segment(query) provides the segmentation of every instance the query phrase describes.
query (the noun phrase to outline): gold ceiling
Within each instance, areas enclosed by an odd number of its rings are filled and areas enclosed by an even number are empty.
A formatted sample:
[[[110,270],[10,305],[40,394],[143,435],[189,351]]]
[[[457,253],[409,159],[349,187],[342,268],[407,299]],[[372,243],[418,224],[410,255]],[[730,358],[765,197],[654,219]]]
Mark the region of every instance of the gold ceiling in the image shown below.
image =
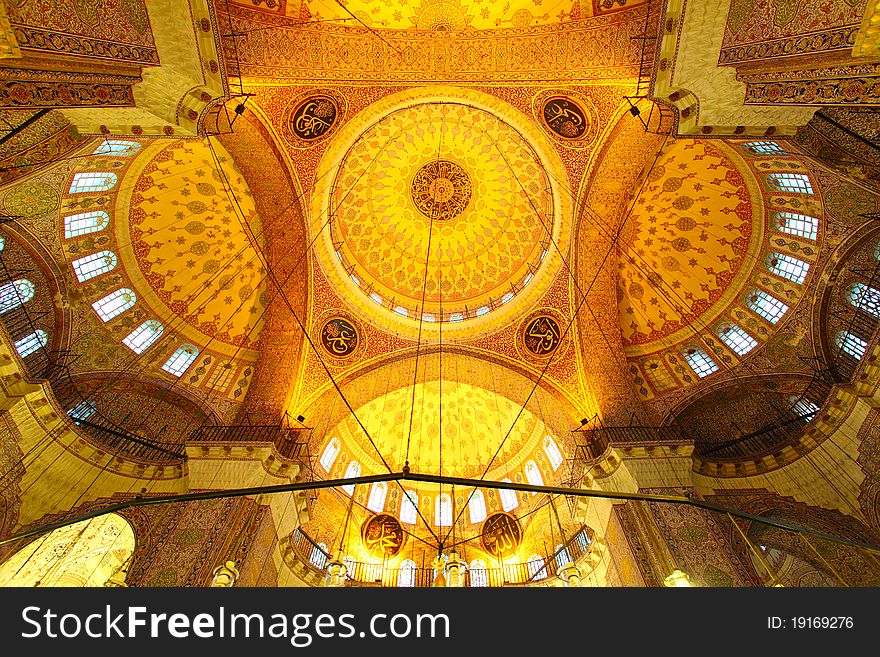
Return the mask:
[[[548,179],[531,148],[513,128],[486,111],[459,104],[432,103],[401,109],[367,130],[350,149],[340,167],[332,194],[333,219],[329,222],[333,241],[353,284],[374,300],[404,316],[417,317],[423,306],[431,320],[442,316],[453,319],[490,311],[517,292],[540,265],[552,226],[553,206]]]
[[[354,412],[393,471],[399,472],[407,458],[407,443],[409,438],[409,464],[414,473],[440,473],[442,448],[442,475],[480,478],[491,461],[493,466],[486,478],[499,481],[521,466],[549,431],[541,419],[526,409],[516,421],[522,407],[503,396],[484,388],[450,380],[435,381],[415,385],[403,387],[379,396]],[[353,459],[361,463],[363,475],[387,471],[353,416],[349,415],[327,435],[338,437]],[[415,412],[411,413],[415,399]],[[491,458],[501,448],[496,458]]]

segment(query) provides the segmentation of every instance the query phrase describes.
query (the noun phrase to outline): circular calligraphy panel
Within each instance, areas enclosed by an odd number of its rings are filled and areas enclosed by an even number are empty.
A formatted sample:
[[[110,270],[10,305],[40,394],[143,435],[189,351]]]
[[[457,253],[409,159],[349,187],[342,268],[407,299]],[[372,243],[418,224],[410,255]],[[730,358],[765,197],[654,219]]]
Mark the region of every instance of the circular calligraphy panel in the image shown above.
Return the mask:
[[[346,319],[336,317],[329,320],[325,323],[321,331],[320,338],[323,348],[334,357],[341,358],[348,356],[354,352],[358,344],[358,333],[355,327]]]
[[[512,515],[505,513],[496,513],[487,518],[483,524],[481,534],[481,541],[486,552],[495,557],[505,558],[515,553],[522,540],[522,531],[518,520]]]
[[[371,517],[363,524],[361,529],[362,539],[365,549],[373,556],[377,558],[390,558],[398,554],[404,545],[406,535],[400,523],[393,515],[382,513]]]
[[[297,97],[290,103],[285,111],[283,122],[283,131],[286,138],[295,146],[302,148],[306,148],[329,137],[333,133],[340,122],[345,109],[345,101],[341,94],[332,90],[318,90]]]
[[[464,168],[454,162],[447,160],[435,160],[424,165],[416,172],[411,184],[411,197],[416,208],[419,212],[430,219],[445,220],[454,218],[465,210],[471,198],[472,190],[470,178]]]
[[[586,112],[572,99],[560,96],[553,96],[545,101],[541,110],[541,116],[546,127],[559,137],[568,140],[578,140],[588,131],[589,123]]]
[[[549,356],[557,349],[561,341],[562,333],[559,323],[556,319],[548,315],[539,315],[527,323],[522,335],[523,343],[528,352],[535,356]]]

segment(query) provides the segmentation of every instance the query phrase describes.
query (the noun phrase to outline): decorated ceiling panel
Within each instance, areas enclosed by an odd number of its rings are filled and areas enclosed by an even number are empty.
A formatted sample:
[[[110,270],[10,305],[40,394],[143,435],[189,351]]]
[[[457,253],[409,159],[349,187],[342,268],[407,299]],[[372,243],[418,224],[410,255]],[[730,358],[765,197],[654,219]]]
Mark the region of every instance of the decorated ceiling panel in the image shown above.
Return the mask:
[[[509,27],[520,28],[571,21],[598,14],[612,12],[625,7],[641,4],[644,0],[513,0],[503,3],[484,0],[387,0],[380,3],[363,0],[351,0],[341,3],[331,0],[232,0],[237,4],[258,8],[265,12],[307,21],[333,21],[374,28],[430,30],[443,31],[493,29]]]

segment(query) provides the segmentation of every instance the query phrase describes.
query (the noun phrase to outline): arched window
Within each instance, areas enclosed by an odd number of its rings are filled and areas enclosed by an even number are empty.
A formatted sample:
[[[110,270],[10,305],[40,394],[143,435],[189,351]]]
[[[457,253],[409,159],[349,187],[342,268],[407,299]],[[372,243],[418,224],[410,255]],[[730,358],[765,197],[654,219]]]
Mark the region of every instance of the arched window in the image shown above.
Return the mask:
[[[0,236],[0,251],[2,251],[5,247],[5,245],[6,241],[5,236],[1,235]]]
[[[526,463],[525,470],[526,479],[532,486],[543,486],[544,484],[543,478],[539,469],[535,462],[530,460]],[[531,495],[537,494],[534,490]]]
[[[45,331],[41,330],[37,330],[27,335],[19,340],[15,341],[15,347],[20,357],[24,358],[33,353],[47,344],[47,335]]]
[[[329,473],[340,451],[340,442],[338,438],[334,437],[327,444],[320,458],[320,463],[324,470]]]
[[[132,307],[136,302],[136,294],[131,290],[126,288],[122,288],[113,292],[92,304],[93,308],[101,319],[106,322]]]
[[[325,543],[321,542],[316,545],[313,545],[310,555],[309,560],[315,567],[322,570],[325,568],[327,559],[327,547]]]
[[[181,377],[197,358],[199,351],[194,345],[184,344],[178,348],[162,367],[163,370],[174,376]]]
[[[418,514],[417,507],[419,498],[417,492],[412,490],[404,489],[402,498],[401,498],[400,521],[407,524],[416,524]]]
[[[528,559],[527,563],[529,578],[533,581],[547,578],[547,574],[544,560],[540,555],[532,554]]]
[[[109,172],[86,172],[75,174],[70,188],[70,193],[78,193],[106,191],[113,188],[117,183],[118,179],[115,173]]]
[[[754,142],[745,143],[744,147],[756,155],[787,155],[787,152],[782,149],[779,144],[773,141],[752,141]]]
[[[435,524],[438,526],[451,526],[452,522],[452,503],[450,494],[439,494],[435,501]]]
[[[778,212],[776,215],[776,227],[782,232],[811,240],[815,240],[817,236],[818,226],[818,218],[806,215],[788,212]]]
[[[813,194],[813,190],[811,184],[807,175],[801,174],[775,173],[769,175],[767,179],[770,186],[774,189],[778,191],[808,194]]]
[[[112,251],[104,250],[73,261],[72,265],[79,282],[84,282],[99,275],[113,270],[117,264],[117,257]]]
[[[509,512],[515,509],[520,504],[515,490],[507,489],[499,489],[499,495],[502,507],[505,512]],[[502,482],[511,483],[509,478],[502,479]]]
[[[86,420],[97,412],[96,404],[92,401],[88,400],[82,400],[67,411],[68,416],[75,420]]]
[[[469,518],[471,523],[479,523],[486,519],[487,515],[485,498],[483,492],[479,490],[474,490],[470,497],[470,501],[468,505],[469,513]]]
[[[692,347],[685,350],[683,353],[684,358],[693,371],[701,378],[710,375],[718,370],[717,364],[701,349],[697,347]]]
[[[86,234],[100,231],[106,228],[109,224],[110,219],[108,214],[103,211],[92,211],[89,212],[66,216],[64,219],[64,226],[65,238],[69,239]]]
[[[772,273],[789,280],[797,284],[803,284],[809,269],[808,263],[788,255],[777,253],[772,253],[768,260],[768,268]]]
[[[872,287],[869,287],[861,283],[857,283],[850,286],[847,293],[847,297],[850,304],[875,316],[880,318],[880,291]]]
[[[343,478],[347,479],[359,477],[361,474],[361,467],[358,461],[351,461],[347,467]],[[355,484],[348,484],[341,487],[347,494],[351,496],[354,494]]]
[[[880,260],[880,242],[878,242],[875,246],[874,251],[874,255],[875,259]]]
[[[747,298],[748,307],[772,324],[776,324],[787,311],[788,307],[786,304],[761,290],[754,290]]]
[[[554,471],[558,470],[559,466],[563,463],[564,458],[559,448],[551,436],[548,435],[543,438],[543,448],[547,456]]]
[[[26,279],[19,279],[12,282],[0,286],[0,314],[4,313],[18,306],[22,305],[33,298],[35,291],[35,287],[33,283]]]
[[[555,547],[556,555],[555,560],[558,568],[562,568],[568,564],[573,562],[567,548],[566,548],[560,543]]]
[[[836,341],[837,345],[846,353],[858,360],[860,360],[866,351],[867,343],[857,336],[847,331],[842,331],[838,333]]]
[[[385,502],[388,487],[386,482],[374,482],[371,487],[370,493],[368,499],[367,508],[376,513],[381,513],[384,509]]]
[[[158,320],[147,320],[134,330],[127,336],[123,339],[123,343],[131,349],[137,354],[141,354],[157,341],[164,331],[163,325]]]
[[[475,587],[488,587],[489,583],[488,578],[488,573],[486,564],[483,560],[475,559],[470,564],[469,568],[470,578],[470,586]]]
[[[793,404],[791,408],[792,412],[796,415],[803,418],[808,421],[812,420],[813,418],[819,410],[819,406],[813,402],[807,399],[792,396],[791,400]]]
[[[93,151],[92,155],[114,155],[124,157],[131,155],[140,149],[140,144],[136,142],[120,140],[106,139]]]
[[[34,540],[9,558],[0,568],[0,586],[31,587],[103,587],[114,575],[121,580],[120,572],[130,560],[135,550],[135,535],[129,523],[118,514],[110,513],[57,529]]]
[[[744,356],[757,346],[757,341],[743,329],[737,325],[733,324],[722,324],[718,330],[718,336],[730,349],[740,356]]]
[[[414,587],[415,583],[416,564],[412,559],[407,559],[402,562],[398,571],[397,584],[398,587]]]
[[[402,306],[396,306],[393,310],[395,313],[403,317],[408,317],[408,312],[406,308]]]

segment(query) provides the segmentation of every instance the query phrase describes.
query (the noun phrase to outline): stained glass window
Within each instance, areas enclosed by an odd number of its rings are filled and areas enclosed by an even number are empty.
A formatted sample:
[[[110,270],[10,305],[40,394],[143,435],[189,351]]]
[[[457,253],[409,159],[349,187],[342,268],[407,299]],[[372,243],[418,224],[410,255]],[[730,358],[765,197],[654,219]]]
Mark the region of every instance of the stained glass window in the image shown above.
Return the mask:
[[[27,302],[33,298],[35,291],[35,287],[33,283],[27,279],[19,279],[12,282],[0,286],[0,314],[4,313],[14,308]]]
[[[370,493],[368,499],[367,508],[376,513],[381,513],[384,509],[385,501],[387,494],[388,487],[386,482],[374,482],[371,487]]]
[[[324,470],[329,473],[340,451],[340,442],[338,438],[334,437],[329,441],[320,458],[320,463]]]
[[[771,187],[779,191],[807,194],[813,194],[813,190],[810,182],[808,176],[801,174],[777,173],[768,175],[768,181]]]
[[[737,325],[733,324],[725,324],[718,328],[718,336],[730,349],[740,356],[744,356],[757,346],[757,341],[743,329]]]
[[[857,308],[865,311],[877,317],[880,317],[880,291],[872,287],[869,287],[860,283],[850,285],[847,296],[850,303]]]
[[[45,331],[41,330],[37,330],[14,342],[17,351],[22,359],[33,353],[47,344],[47,335]]]
[[[194,345],[185,344],[178,348],[162,367],[163,370],[174,376],[181,377],[196,359],[200,351]]]
[[[115,155],[125,157],[137,152],[140,148],[140,144],[136,142],[110,139],[106,139],[93,151],[92,155]]]
[[[418,493],[415,491],[405,489],[401,501],[400,518],[401,522],[408,524],[416,524],[418,513],[417,509],[418,501]]]
[[[479,490],[474,490],[470,497],[470,501],[468,505],[469,513],[469,518],[471,523],[479,523],[486,519],[487,515],[485,498],[483,492]]]
[[[748,306],[755,312],[773,324],[777,323],[782,316],[787,312],[788,306],[781,301],[763,291],[755,290],[749,296],[747,300]]]
[[[799,259],[785,254],[773,253],[768,260],[768,267],[771,272],[777,275],[787,279],[797,284],[803,284],[809,270],[809,264]]]
[[[847,331],[840,331],[837,336],[836,343],[843,351],[860,361],[866,350],[868,344],[860,338]]]
[[[499,494],[503,510],[509,512],[515,509],[519,504],[518,497],[516,491],[509,489],[499,489]],[[510,478],[504,478],[503,482],[511,483]]]
[[[132,307],[136,302],[136,295],[130,289],[122,288],[113,292],[92,304],[93,308],[102,320],[106,322]]]
[[[117,256],[111,251],[104,250],[83,257],[73,261],[72,265],[79,282],[84,282],[99,275],[113,270],[117,264]]]
[[[359,477],[361,474],[361,467],[358,461],[351,461],[347,467],[343,478],[347,479]],[[354,494],[355,484],[347,484],[342,487],[345,492],[350,496]]]
[[[806,215],[788,212],[778,212],[776,215],[776,225],[779,230],[786,233],[811,240],[815,240],[817,236],[818,226],[818,218]]]
[[[701,378],[718,371],[718,367],[712,359],[700,348],[693,347],[685,350],[684,355],[685,360],[694,372]]]
[[[549,460],[554,471],[558,469],[563,462],[564,458],[559,448],[551,436],[548,435],[544,437],[543,444],[543,448]]]
[[[86,172],[75,174],[70,188],[70,193],[77,193],[106,191],[113,188],[117,183],[118,179],[115,173],[109,172]]]

